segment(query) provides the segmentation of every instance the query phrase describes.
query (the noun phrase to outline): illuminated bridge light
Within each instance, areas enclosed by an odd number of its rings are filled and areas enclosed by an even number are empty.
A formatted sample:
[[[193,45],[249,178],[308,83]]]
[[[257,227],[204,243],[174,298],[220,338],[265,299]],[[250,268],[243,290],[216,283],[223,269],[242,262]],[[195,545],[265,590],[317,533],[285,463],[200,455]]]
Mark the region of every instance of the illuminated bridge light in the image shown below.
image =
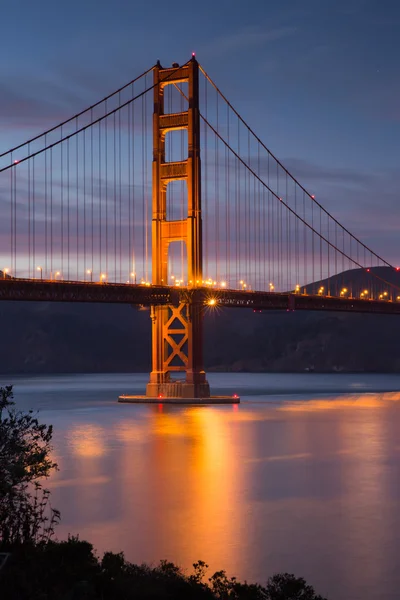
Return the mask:
[[[210,298],[207,302],[208,305],[211,306],[215,306],[217,305],[217,301],[216,298]]]

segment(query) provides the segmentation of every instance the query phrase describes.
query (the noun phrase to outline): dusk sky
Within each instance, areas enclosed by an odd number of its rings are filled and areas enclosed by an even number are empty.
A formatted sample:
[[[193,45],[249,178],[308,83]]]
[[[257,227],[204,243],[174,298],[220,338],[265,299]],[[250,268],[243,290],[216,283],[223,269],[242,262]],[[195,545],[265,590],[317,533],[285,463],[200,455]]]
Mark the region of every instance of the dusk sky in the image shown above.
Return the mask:
[[[261,0],[204,0],[200,2],[129,2],[125,0],[71,0],[67,2],[16,0],[2,5],[0,27],[2,50],[0,85],[0,151],[5,150],[95,102],[141,73],[159,59],[164,66],[187,61],[194,50],[201,64],[257,134],[307,188],[345,225],[376,251],[395,264],[400,263],[398,246],[400,183],[399,167],[400,155],[400,3],[396,0],[286,0],[280,3]]]

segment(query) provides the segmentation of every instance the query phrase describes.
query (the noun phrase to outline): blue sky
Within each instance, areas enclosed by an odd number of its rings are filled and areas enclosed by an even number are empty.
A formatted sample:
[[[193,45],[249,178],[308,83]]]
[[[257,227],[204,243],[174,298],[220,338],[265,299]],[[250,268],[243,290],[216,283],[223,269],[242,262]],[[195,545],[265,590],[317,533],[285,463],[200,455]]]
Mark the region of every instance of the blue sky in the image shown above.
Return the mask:
[[[0,66],[0,151],[56,123],[111,92],[160,59],[163,65],[186,61],[194,50],[199,61],[258,135],[310,190],[316,190],[320,201],[357,235],[392,262],[400,263],[398,248],[400,178],[399,174],[400,148],[400,4],[395,0],[314,0],[275,2],[264,0],[204,0],[198,3],[87,0],[62,2],[16,0],[1,7],[0,36],[3,51]]]

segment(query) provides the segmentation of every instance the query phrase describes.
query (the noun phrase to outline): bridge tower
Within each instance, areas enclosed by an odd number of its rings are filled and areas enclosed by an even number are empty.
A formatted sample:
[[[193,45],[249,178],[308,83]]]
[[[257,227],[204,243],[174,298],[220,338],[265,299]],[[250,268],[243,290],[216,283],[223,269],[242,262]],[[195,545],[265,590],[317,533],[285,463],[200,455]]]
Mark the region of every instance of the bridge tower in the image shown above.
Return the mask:
[[[193,56],[187,64],[178,68],[164,68],[158,63],[154,69],[153,157],[152,172],[152,284],[157,285],[166,285],[168,281],[168,253],[171,242],[181,241],[185,243],[187,255],[187,275],[190,288],[185,302],[180,301],[179,305],[157,306],[151,308],[152,330],[152,369],[146,391],[146,397],[157,397],[191,399],[210,397],[210,391],[203,365],[203,344],[202,321],[204,307],[200,294],[196,296],[196,287],[202,285],[202,238],[199,88],[199,65]],[[187,196],[187,217],[180,220],[167,220],[167,188],[169,183],[178,180],[186,180]],[[188,82],[188,110],[184,112],[164,114],[164,97],[166,86]],[[167,135],[182,129],[187,130],[187,159],[177,162],[166,162],[165,144]],[[177,381],[170,376],[175,372],[185,372],[185,379]]]

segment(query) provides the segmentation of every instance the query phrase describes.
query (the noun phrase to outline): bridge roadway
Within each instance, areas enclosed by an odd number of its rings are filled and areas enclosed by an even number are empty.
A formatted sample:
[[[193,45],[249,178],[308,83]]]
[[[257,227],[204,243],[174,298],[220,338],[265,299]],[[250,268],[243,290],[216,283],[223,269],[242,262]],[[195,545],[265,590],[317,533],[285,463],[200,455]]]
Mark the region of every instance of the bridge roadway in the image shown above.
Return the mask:
[[[15,301],[76,302],[109,303],[121,303],[139,306],[164,305],[169,304],[177,305],[181,302],[201,302],[213,309],[217,307],[246,308],[256,311],[277,310],[317,310],[361,313],[400,314],[400,302],[393,302],[389,300],[372,300],[368,299],[287,293],[245,291],[224,289],[200,288],[194,289],[179,287],[132,284],[104,283],[76,281],[57,281],[30,279],[8,278],[0,280],[0,300]]]

